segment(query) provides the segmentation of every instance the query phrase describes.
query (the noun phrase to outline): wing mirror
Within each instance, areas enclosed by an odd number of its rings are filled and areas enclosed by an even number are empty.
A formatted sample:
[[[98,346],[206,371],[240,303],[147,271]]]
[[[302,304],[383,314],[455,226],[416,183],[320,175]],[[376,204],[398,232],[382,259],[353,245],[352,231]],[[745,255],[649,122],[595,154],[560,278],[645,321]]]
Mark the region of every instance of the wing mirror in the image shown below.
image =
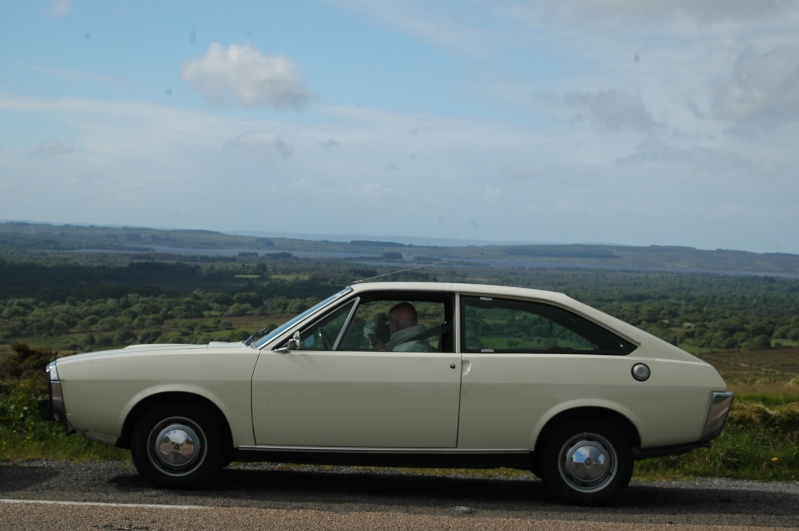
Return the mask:
[[[293,350],[301,350],[301,339],[300,332],[296,331],[293,335],[287,342],[285,346],[276,349],[275,351],[281,353],[287,353]]]
[[[301,339],[300,332],[296,330],[293,336],[290,340],[289,339],[288,345],[290,349],[294,349],[297,350],[301,349]]]

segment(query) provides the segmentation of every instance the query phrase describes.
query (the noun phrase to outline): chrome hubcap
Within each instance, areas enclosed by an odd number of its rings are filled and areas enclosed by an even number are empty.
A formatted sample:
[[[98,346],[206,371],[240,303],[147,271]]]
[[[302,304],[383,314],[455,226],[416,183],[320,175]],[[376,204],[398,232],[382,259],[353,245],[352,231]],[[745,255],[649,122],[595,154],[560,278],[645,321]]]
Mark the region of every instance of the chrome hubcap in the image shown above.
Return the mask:
[[[585,492],[594,492],[602,489],[615,477],[617,462],[615,452],[612,446],[603,438],[594,434],[582,434],[571,439],[561,449],[560,472],[562,477],[573,489]]]
[[[151,443],[148,447],[151,461],[160,469],[167,474],[177,476],[190,473],[204,460],[204,442],[202,436],[202,432],[187,419],[168,419],[156,426],[151,433]]]

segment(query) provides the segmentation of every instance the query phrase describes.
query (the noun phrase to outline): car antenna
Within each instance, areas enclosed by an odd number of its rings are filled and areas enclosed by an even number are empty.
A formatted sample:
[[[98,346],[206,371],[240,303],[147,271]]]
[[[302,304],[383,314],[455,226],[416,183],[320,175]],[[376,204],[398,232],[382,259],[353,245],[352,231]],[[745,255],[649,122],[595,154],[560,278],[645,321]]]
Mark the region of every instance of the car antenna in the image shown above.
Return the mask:
[[[355,281],[353,284],[358,284],[371,281],[380,278],[396,274],[419,269],[432,266],[439,265],[455,261],[457,259],[453,259],[441,260],[437,262],[429,263],[411,267],[406,268],[385,273],[371,277]]]

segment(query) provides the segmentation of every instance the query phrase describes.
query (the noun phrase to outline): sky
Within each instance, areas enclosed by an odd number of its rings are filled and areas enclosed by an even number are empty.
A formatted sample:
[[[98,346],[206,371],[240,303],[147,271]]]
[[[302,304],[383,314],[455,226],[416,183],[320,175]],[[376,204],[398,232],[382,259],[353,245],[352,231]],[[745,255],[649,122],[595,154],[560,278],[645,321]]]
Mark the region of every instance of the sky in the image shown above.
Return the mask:
[[[0,220],[273,233],[356,235],[369,238],[414,237],[495,242],[667,245],[799,255],[799,0],[353,0],[165,1],[0,0]]]

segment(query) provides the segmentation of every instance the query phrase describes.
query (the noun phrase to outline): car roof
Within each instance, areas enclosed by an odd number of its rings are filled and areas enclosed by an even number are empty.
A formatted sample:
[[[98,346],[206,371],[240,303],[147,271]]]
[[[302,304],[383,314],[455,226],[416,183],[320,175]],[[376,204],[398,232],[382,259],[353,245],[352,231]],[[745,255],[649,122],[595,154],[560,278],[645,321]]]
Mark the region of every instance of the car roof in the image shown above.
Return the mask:
[[[480,296],[494,296],[515,297],[529,299],[536,299],[567,303],[574,303],[573,299],[562,293],[544,290],[507,286],[481,284],[434,282],[364,282],[351,285],[355,293],[367,291],[447,291]]]

